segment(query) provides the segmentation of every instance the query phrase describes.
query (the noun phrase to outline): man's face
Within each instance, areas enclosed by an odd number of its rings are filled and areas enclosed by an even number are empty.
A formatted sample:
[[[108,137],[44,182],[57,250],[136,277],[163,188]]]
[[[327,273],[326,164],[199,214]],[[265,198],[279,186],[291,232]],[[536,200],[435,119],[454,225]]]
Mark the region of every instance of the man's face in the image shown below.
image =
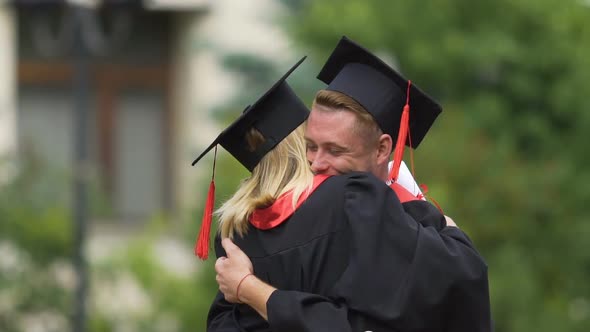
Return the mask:
[[[312,170],[315,174],[337,175],[355,171],[373,172],[377,176],[377,144],[366,144],[367,140],[359,136],[354,128],[357,119],[355,114],[350,111],[343,110],[339,111],[325,111],[319,106],[314,105],[307,121],[305,136],[307,147],[307,158],[310,163]]]

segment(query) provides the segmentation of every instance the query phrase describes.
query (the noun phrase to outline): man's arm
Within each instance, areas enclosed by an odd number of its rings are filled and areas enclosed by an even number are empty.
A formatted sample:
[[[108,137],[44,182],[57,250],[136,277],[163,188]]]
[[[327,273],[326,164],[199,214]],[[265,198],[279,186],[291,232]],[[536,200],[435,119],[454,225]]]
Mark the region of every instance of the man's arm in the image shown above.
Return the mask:
[[[302,292],[278,290],[250,274],[248,257],[228,239],[221,242],[228,253],[228,258],[220,259],[221,264],[216,264],[220,286],[226,293],[224,297],[234,302],[239,300],[255,309],[269,324],[273,331],[351,331],[353,325],[357,328],[370,328],[371,324],[385,321],[390,327],[405,323],[409,327],[415,327],[416,322],[409,317],[419,313],[411,311],[426,308],[440,313],[439,318],[446,318],[443,312],[451,312],[450,319],[440,320],[439,325],[447,324],[455,329],[465,327],[456,331],[468,331],[476,324],[486,324],[487,287],[464,285],[458,284],[455,291],[447,288],[449,280],[443,275],[439,276],[430,274],[423,267],[437,269],[434,261],[425,261],[425,257],[431,257],[435,260],[448,254],[458,254],[457,259],[461,259],[461,250],[470,250],[470,242],[459,229],[445,227],[438,236],[433,226],[427,229],[421,228],[420,242],[432,243],[426,246],[422,245],[428,252],[417,251],[413,266],[404,270],[410,275],[418,270],[428,277],[420,276],[411,276],[405,282],[405,298],[389,291],[396,289],[395,284],[385,285],[382,292],[391,297],[382,305],[389,309],[393,308],[402,301],[410,301],[395,310],[399,316],[388,316],[388,309],[381,310],[375,303],[379,303],[379,299],[368,295],[384,281],[390,280],[396,276],[385,267],[374,266],[361,271],[354,262],[337,283],[331,297]],[[463,301],[463,298],[485,299],[477,302],[485,306],[470,304],[462,309],[470,311],[452,310],[443,310],[445,305]],[[352,317],[345,302],[336,298],[345,298],[354,308],[356,316]],[[360,276],[359,283],[352,282],[353,286],[349,287],[348,281]],[[420,303],[433,301],[437,306],[427,307]],[[447,293],[455,299],[443,300]],[[438,250],[443,251],[440,256],[436,254]],[[366,249],[371,250],[371,245],[366,245]],[[473,331],[488,331],[484,328]],[[463,271],[453,271],[460,275]],[[472,294],[464,294],[467,289]],[[378,286],[371,287],[371,282]],[[438,248],[430,248],[432,244]],[[361,256],[365,250],[360,250]],[[231,273],[237,274],[232,278]]]
[[[466,235],[456,227],[446,227],[446,218],[427,202],[421,201],[400,204],[394,192],[374,178],[360,174],[351,177],[345,190],[345,210],[353,235],[351,245],[354,249],[350,258],[348,267],[329,295],[342,297],[352,311],[363,313],[388,326],[403,330],[430,330],[449,325],[465,327],[461,331],[491,331],[491,320],[487,273],[487,266]],[[460,314],[469,313],[470,317]]]
[[[224,293],[218,292],[209,310],[207,321],[207,332],[239,332],[240,330],[236,324],[234,320],[233,314],[234,304],[229,302],[224,299]]]

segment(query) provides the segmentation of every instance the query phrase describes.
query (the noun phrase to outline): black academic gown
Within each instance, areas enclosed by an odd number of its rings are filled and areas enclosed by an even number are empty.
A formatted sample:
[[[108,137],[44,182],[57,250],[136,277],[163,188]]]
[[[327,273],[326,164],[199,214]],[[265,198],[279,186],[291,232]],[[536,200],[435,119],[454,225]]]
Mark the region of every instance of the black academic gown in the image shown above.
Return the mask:
[[[267,302],[268,322],[264,321],[253,309],[243,304],[229,304],[219,292],[210,309],[206,331],[339,331],[445,331],[466,332],[491,331],[491,321],[486,264],[465,234],[456,227],[446,227],[444,216],[429,203],[419,200],[401,204],[395,193],[380,180],[367,173],[351,173],[346,175],[330,177],[316,189],[288,220],[269,230],[260,230],[251,226],[245,238],[237,238],[233,241],[251,258],[256,276],[276,288]],[[225,255],[218,236],[215,244],[217,257]]]

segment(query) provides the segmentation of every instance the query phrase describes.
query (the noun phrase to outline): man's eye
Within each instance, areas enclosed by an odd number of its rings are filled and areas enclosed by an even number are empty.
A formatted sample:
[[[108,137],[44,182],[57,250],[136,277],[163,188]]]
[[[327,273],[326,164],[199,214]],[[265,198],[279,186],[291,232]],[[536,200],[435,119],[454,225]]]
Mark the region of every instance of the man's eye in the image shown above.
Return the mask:
[[[342,149],[336,149],[332,148],[334,149],[329,149],[328,152],[333,155],[339,155],[344,152],[343,151]]]

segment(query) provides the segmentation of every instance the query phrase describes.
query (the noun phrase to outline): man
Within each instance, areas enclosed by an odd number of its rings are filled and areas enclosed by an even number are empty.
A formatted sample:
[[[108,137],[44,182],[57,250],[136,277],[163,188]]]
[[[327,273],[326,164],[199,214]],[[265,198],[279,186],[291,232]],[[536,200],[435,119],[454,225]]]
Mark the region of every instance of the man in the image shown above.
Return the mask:
[[[433,223],[433,207],[393,186],[406,211],[423,226],[418,229],[418,235],[415,250],[400,245],[401,250],[411,250],[410,255],[397,262],[396,248],[383,240],[405,242],[387,227],[374,229],[369,223],[355,230],[355,234],[367,232],[368,236],[355,235],[352,242],[354,263],[349,266],[335,283],[334,288],[321,295],[278,289],[249,274],[254,271],[248,257],[228,239],[221,241],[227,255],[216,262],[217,279],[227,301],[247,303],[270,323],[272,330],[332,330],[336,327],[345,329],[342,319],[350,321],[350,327],[371,328],[375,331],[387,330],[416,331],[491,331],[486,266],[468,239],[459,229]],[[417,147],[440,111],[440,107],[424,94],[371,54],[347,39],[343,37],[318,77],[330,86],[317,94],[306,127],[307,157],[315,174],[337,175],[357,171],[370,172],[383,181],[392,182],[398,178],[399,164],[388,169],[389,158],[393,150],[399,151],[406,142],[406,136],[399,134],[400,128],[409,128],[409,144]],[[412,106],[412,118],[404,124],[402,113],[405,104]],[[371,216],[359,215],[358,224]],[[409,85],[408,92],[404,93],[404,85]],[[447,225],[455,225],[448,218]],[[363,200],[368,206],[371,200]]]

